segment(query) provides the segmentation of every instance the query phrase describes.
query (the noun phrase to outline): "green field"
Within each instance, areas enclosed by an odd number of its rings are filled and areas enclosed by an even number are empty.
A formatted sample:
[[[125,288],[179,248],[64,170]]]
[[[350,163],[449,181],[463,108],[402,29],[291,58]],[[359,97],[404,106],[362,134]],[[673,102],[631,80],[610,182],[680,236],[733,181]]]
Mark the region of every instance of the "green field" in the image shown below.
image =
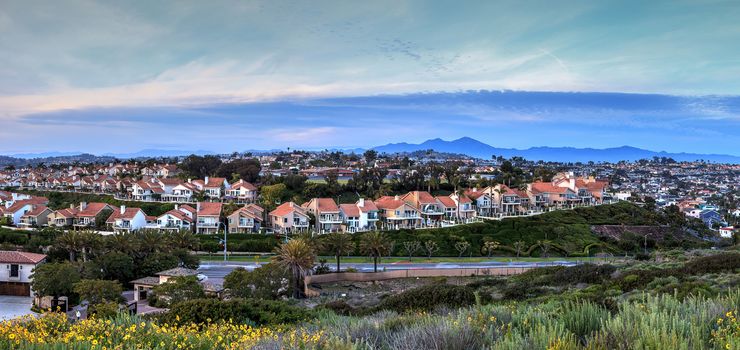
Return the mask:
[[[403,257],[393,256],[395,257],[384,258],[380,261],[383,263],[405,263],[409,262],[416,263],[464,263],[487,262],[491,261],[500,262],[539,262],[562,261],[574,261],[593,260],[598,258],[551,257],[550,258],[532,257],[490,257],[434,257],[430,258],[424,257],[412,257],[411,261],[407,257]],[[233,255],[228,257],[228,261],[243,262],[258,262],[262,263],[271,261],[268,256],[252,255]],[[351,256],[349,257],[342,257],[341,263],[372,263],[372,258],[361,256]],[[214,255],[199,254],[201,261],[223,261],[223,255],[213,254]],[[325,259],[329,265],[335,262],[334,256],[319,256],[318,260]]]

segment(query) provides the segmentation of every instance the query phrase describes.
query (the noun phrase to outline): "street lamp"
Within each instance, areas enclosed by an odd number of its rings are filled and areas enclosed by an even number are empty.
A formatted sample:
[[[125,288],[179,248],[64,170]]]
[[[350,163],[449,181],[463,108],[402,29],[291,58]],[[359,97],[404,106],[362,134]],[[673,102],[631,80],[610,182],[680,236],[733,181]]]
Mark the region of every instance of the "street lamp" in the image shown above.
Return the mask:
[[[223,226],[224,232],[224,238],[221,240],[220,241],[221,244],[223,244],[224,250],[223,249],[224,257],[224,261],[227,261],[227,231],[226,226],[223,222],[219,222],[218,228],[219,227]]]

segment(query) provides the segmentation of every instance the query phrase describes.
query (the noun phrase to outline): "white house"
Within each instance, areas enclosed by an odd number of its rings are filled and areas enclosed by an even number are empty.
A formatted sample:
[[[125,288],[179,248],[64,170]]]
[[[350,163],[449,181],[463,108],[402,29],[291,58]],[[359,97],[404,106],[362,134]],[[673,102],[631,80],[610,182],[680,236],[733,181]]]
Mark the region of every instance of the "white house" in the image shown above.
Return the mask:
[[[344,204],[340,205],[340,216],[346,231],[353,232],[358,232],[372,230],[376,229],[376,224],[379,219],[378,209],[373,201],[362,198],[353,204]]]
[[[8,295],[34,297],[34,293],[31,289],[31,275],[34,268],[45,261],[47,255],[13,251],[0,251],[0,295]]]
[[[121,206],[120,209],[113,212],[106,222],[115,232],[127,231],[131,231],[145,228],[147,224],[147,217],[141,208],[126,208],[126,206]]]

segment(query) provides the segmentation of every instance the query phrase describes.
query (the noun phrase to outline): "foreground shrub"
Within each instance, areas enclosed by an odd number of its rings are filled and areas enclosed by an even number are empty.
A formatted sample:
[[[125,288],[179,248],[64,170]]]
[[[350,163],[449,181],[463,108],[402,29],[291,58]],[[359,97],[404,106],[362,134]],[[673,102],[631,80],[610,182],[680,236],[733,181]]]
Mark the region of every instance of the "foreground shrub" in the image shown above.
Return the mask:
[[[475,294],[472,288],[462,286],[444,285],[428,285],[405,291],[398,294],[389,296],[382,300],[376,309],[381,310],[390,310],[398,312],[402,312],[410,310],[432,310],[440,306],[455,307],[461,307],[475,304]]]
[[[476,304],[476,295],[474,289],[466,286],[444,285],[428,285],[405,291],[399,294],[390,296],[382,300],[376,308],[378,310],[391,310],[399,312],[410,310],[432,310],[440,306],[455,307],[464,307]]]
[[[684,269],[687,274],[698,274],[715,273],[727,271],[732,272],[740,268],[740,253],[730,252],[732,253],[725,253],[706,256],[693,259],[685,264]]]
[[[207,323],[219,321],[230,321],[240,324],[267,325],[288,324],[306,320],[312,315],[308,310],[280,301],[276,301],[253,299],[235,299],[224,301],[216,299],[197,299],[178,303],[173,305],[168,312],[161,316],[161,321],[172,324]]]

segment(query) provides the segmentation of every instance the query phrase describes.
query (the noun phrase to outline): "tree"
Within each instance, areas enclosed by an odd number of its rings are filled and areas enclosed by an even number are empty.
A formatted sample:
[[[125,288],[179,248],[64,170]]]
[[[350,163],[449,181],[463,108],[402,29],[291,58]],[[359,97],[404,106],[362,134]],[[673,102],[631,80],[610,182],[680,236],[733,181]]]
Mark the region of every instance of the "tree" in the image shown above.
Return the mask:
[[[404,249],[408,255],[409,260],[411,260],[412,255],[414,255],[421,247],[421,243],[418,241],[408,241],[403,243],[404,247]]]
[[[489,257],[490,258],[494,250],[495,251],[500,246],[500,242],[496,241],[487,241],[484,243],[483,250],[487,253],[487,257]]]
[[[84,279],[74,284],[74,292],[78,294],[82,300],[86,300],[92,306],[106,302],[114,302],[119,303],[123,301],[122,292],[123,288],[121,284],[115,281],[98,279]]]
[[[379,261],[382,256],[390,253],[391,247],[391,243],[384,233],[376,231],[366,233],[361,237],[360,246],[360,250],[363,254],[367,255],[373,259],[374,267],[374,272],[377,272],[377,266]]]
[[[267,186],[262,186],[260,190],[260,196],[262,203],[263,207],[267,208],[273,208],[280,204],[284,199],[287,193],[285,184],[278,184]]]
[[[75,261],[77,253],[82,250],[82,240],[79,234],[79,231],[69,231],[57,237],[55,244],[58,247],[68,252],[69,256],[69,261]]]
[[[128,255],[124,253],[115,251],[104,254],[95,260],[98,265],[102,273],[104,279],[116,280],[122,283],[127,283],[135,277],[134,270],[135,272],[135,265],[133,259]]]
[[[196,276],[181,276],[168,279],[167,282],[154,286],[152,290],[152,296],[149,304],[159,307],[167,307],[181,302],[205,297],[205,291]]]
[[[248,182],[254,182],[258,180],[261,169],[261,164],[257,159],[251,158],[253,159],[236,159],[226,163],[222,163],[215,171],[216,175],[220,177],[231,177],[234,173],[241,179]]]
[[[180,262],[176,256],[170,254],[162,253],[153,253],[142,260],[139,266],[139,276],[150,276],[162,271],[178,267]]]
[[[341,256],[348,253],[352,251],[353,248],[352,239],[350,235],[346,233],[335,232],[330,234],[326,236],[326,241],[324,245],[326,249],[330,251],[335,256],[336,260],[336,272],[340,272],[340,262]]]
[[[377,151],[370,149],[372,150],[368,150],[363,153],[363,156],[368,165],[369,165],[374,162],[377,158],[378,154]]]
[[[316,255],[314,249],[309,243],[302,239],[294,239],[282,244],[275,249],[275,255],[272,259],[273,263],[281,267],[291,275],[292,279],[292,285],[294,286],[293,293],[293,298],[300,298],[304,289],[301,285],[304,277],[311,271],[315,262]]]
[[[180,167],[186,176],[198,178],[203,178],[214,174],[219,167],[221,166],[222,162],[218,156],[208,155],[204,156],[190,155],[183,160],[179,167]]]
[[[232,298],[253,298],[273,300],[277,299],[286,291],[290,288],[289,281],[289,277],[283,269],[274,264],[268,264],[250,271],[240,267],[236,269],[224,277],[224,287]]]
[[[327,171],[324,179],[326,183],[326,187],[330,195],[333,196],[337,195],[341,190],[341,186],[338,181],[338,172],[332,168],[331,170]]]
[[[513,246],[516,251],[516,257],[519,258],[520,256],[521,251],[526,247],[526,243],[520,240],[521,241],[518,241],[514,242]]]
[[[429,240],[424,243],[424,247],[428,254],[428,258],[431,258],[433,254],[433,253],[439,250],[439,248],[436,242],[431,240]]]
[[[464,252],[467,251],[470,246],[470,243],[464,240],[462,240],[455,243],[455,248],[459,253],[459,257],[461,257]]]
[[[192,250],[197,249],[200,241],[195,236],[191,231],[185,230],[178,230],[178,231],[167,236],[169,244],[173,247]]]
[[[549,251],[552,245],[550,241],[548,240],[538,240],[537,243],[540,248],[542,252],[542,254],[545,258],[549,257]]]
[[[74,284],[80,281],[81,277],[79,272],[75,266],[68,262],[61,263],[49,263],[43,264],[35,268],[32,272],[31,279],[32,279],[31,286],[34,291],[39,295],[44,296],[53,296],[54,303],[57,303],[60,296],[68,296],[74,292]]]

